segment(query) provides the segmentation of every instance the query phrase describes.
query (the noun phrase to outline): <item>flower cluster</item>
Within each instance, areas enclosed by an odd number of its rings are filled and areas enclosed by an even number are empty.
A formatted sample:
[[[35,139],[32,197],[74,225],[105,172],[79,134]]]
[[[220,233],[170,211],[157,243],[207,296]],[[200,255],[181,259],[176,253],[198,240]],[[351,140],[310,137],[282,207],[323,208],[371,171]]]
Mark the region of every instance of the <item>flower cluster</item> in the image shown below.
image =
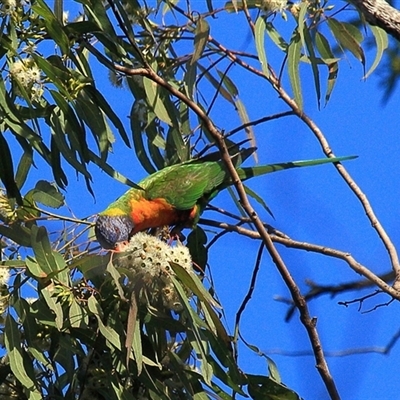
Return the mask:
[[[161,299],[164,306],[176,311],[181,311],[182,307],[180,300],[172,281],[171,277],[174,273],[171,267],[171,263],[176,263],[190,272],[192,271],[192,260],[188,248],[178,242],[174,248],[156,237],[141,232],[133,236],[130,242],[126,247],[125,251],[116,257],[115,262],[117,266],[129,270],[135,280],[139,277],[144,284],[143,286],[146,290],[140,298],[145,302],[149,302],[154,305]]]
[[[9,224],[15,221],[17,217],[16,216],[16,211],[11,205],[8,198],[3,190],[0,187],[0,220],[6,223],[7,224]]]
[[[266,11],[273,13],[279,12],[283,12],[284,11],[287,5],[287,1],[285,0],[265,0],[262,2],[263,10]]]
[[[0,12],[3,14],[9,15],[10,14],[14,11],[17,5],[17,1],[15,0],[1,0],[0,3]]]
[[[10,67],[10,74],[13,79],[18,81],[25,89],[30,96],[32,100],[39,100],[43,93],[43,90],[41,84],[41,70],[37,66],[32,58],[25,58],[15,61]]]

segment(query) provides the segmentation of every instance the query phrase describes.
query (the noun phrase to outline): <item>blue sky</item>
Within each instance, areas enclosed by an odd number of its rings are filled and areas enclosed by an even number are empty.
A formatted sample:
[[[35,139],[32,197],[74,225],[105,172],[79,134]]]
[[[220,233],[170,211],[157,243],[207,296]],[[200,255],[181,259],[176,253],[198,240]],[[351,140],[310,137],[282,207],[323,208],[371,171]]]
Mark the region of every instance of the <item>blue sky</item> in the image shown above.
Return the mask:
[[[324,132],[336,155],[358,155],[358,159],[346,162],[346,167],[369,199],[378,217],[395,244],[399,246],[400,188],[400,171],[398,159],[400,152],[399,128],[400,124],[400,92],[396,91],[385,107],[382,102],[382,90],[377,84],[377,72],[366,81],[362,80],[363,72],[358,62],[349,54],[341,64],[338,81],[328,106],[318,111],[309,68],[302,68],[305,110]],[[254,179],[249,185],[263,197],[274,214],[275,220],[255,204],[261,218],[296,240],[324,245],[350,252],[357,260],[376,272],[382,273],[390,270],[388,256],[366,218],[362,207],[332,166],[324,166],[292,170]],[[265,252],[253,297],[242,318],[241,330],[246,340],[271,356],[278,366],[283,382],[306,399],[316,400],[328,398],[311,356],[291,357],[275,353],[310,350],[309,341],[296,313],[288,323],[284,321],[287,305],[275,299],[290,296],[269,257]],[[350,292],[332,298],[326,295],[309,303],[311,316],[317,316],[317,324],[324,349],[329,352],[363,348],[384,347],[399,328],[399,305],[395,303],[364,313],[378,304],[390,300],[385,294],[364,302],[360,311],[357,303],[345,308],[337,303],[372,293],[373,289],[362,292]],[[371,353],[341,357],[328,357],[328,364],[343,399],[389,399],[398,397],[398,370],[399,346],[395,346],[389,355]],[[224,308],[227,326],[233,331],[235,314],[248,288],[258,248],[258,242],[231,234],[225,236],[212,247],[209,260],[216,291]],[[323,153],[310,131],[293,116],[255,127],[260,164],[323,157]],[[335,284],[360,279],[344,262],[276,245],[301,290],[307,290],[306,279],[322,284]],[[70,184],[65,194],[68,205],[79,218],[99,212],[127,189],[95,168],[91,169],[96,200],[87,194],[83,179],[77,180],[68,168]],[[285,110],[274,92],[245,74],[236,66],[231,71],[251,119]],[[240,33],[244,23],[244,16],[229,15],[229,19],[220,16],[210,32],[220,41],[230,40],[237,50],[254,51],[251,38]],[[127,149],[118,136],[109,163],[136,183],[146,175],[135,159],[134,150]],[[98,70],[98,86],[106,89],[107,99],[128,129],[128,116],[132,99],[127,90],[111,88],[103,71]],[[232,109],[222,100],[216,104],[213,113],[219,127],[228,130],[240,124]],[[244,372],[267,373],[266,361],[242,347],[239,359]],[[32,173],[26,188],[30,188],[38,179],[51,179],[50,171],[39,163],[40,168]],[[222,193],[213,204],[225,207],[230,199]],[[367,65],[373,61],[374,53],[367,52]],[[238,35],[238,39],[232,41],[232,35]],[[205,218],[216,216],[210,212]]]

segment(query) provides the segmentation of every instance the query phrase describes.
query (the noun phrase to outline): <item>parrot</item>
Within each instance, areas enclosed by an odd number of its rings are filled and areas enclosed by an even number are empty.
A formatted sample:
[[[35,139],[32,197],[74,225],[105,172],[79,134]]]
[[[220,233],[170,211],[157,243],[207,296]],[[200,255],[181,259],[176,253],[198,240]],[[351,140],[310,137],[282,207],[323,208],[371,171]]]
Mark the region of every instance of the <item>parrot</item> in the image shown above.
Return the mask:
[[[168,226],[195,227],[207,204],[222,190],[234,184],[222,161],[205,161],[200,159],[185,162],[165,167],[141,180],[136,187],[131,188],[124,194],[112,203],[103,211],[99,213],[95,225],[95,235],[98,242],[104,249],[117,252],[121,252],[134,234],[153,228]],[[235,167],[240,179],[244,181],[252,177],[290,168],[308,166],[327,163],[338,162],[356,157],[351,156],[347,157],[325,158],[320,159],[273,164],[251,167]]]

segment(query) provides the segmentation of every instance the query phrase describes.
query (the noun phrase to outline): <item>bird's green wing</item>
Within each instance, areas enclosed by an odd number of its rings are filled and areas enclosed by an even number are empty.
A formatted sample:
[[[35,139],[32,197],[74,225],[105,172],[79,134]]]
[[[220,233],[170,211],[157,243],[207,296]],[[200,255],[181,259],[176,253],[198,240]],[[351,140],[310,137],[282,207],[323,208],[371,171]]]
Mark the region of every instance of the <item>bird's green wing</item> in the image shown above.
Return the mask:
[[[163,198],[176,208],[183,210],[192,208],[202,196],[211,192],[220,185],[221,185],[227,175],[219,162],[199,162],[195,163],[180,164],[167,167],[151,175],[140,182],[139,185],[145,189],[147,199]]]

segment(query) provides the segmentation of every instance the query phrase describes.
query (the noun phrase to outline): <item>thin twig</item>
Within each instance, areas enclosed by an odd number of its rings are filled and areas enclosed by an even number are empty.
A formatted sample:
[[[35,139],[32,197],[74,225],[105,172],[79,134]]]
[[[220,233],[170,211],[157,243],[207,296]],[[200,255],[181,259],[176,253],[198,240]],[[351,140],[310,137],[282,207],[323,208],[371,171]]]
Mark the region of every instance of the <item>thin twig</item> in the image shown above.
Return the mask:
[[[235,353],[235,359],[238,355],[237,348],[237,340],[240,330],[240,320],[243,313],[248,303],[252,297],[255,287],[257,277],[261,264],[262,254],[264,247],[264,243],[261,243],[257,254],[256,263],[254,267],[249,287],[247,292],[236,314],[235,320],[234,337],[233,341],[234,345]]]
[[[400,300],[400,293],[368,268],[354,259],[354,258],[350,253],[320,245],[293,240],[286,235],[281,235],[271,234],[271,238],[273,242],[281,244],[289,248],[294,248],[324,255],[343,260],[357,273],[362,275],[376,285],[383,291],[398,300]],[[235,225],[230,225],[228,223],[202,219],[202,221],[206,221],[208,225],[220,228],[230,232],[234,232],[255,239],[260,240],[261,236],[258,232]]]
[[[294,115],[294,111],[287,111],[263,117],[256,120],[250,121],[239,126],[235,128],[230,131],[225,133],[225,137],[229,137],[242,130],[245,129],[250,126],[255,126],[262,123],[267,122],[284,117]]]

